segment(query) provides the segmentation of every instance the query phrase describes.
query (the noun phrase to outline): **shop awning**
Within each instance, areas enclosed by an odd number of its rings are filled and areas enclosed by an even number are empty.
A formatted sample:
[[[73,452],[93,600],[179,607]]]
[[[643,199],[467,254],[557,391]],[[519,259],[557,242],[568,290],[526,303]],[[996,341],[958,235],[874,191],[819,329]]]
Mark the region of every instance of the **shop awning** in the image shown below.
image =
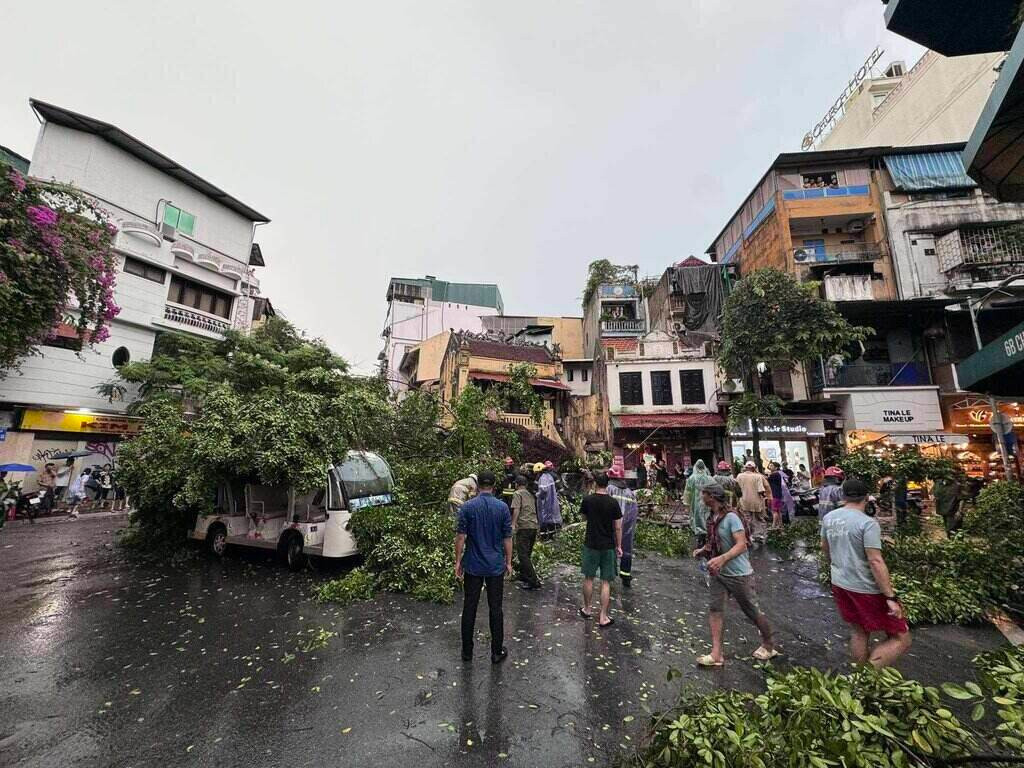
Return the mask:
[[[534,387],[565,391],[571,391],[571,387],[557,380],[536,378],[530,380],[530,384]],[[472,371],[468,374],[471,379],[485,381],[506,382],[510,382],[510,376],[506,374]]]
[[[618,429],[639,428],[645,429],[670,428],[721,427],[725,425],[724,419],[717,413],[664,413],[660,414],[626,414],[613,417],[613,426]]]
[[[961,388],[976,390],[1011,396],[1024,395],[1024,382],[1021,375],[1024,362],[1024,321],[1002,336],[987,345],[957,365],[957,377]]]
[[[885,163],[897,188],[906,191],[916,191],[940,189],[971,188],[977,185],[966,173],[961,155],[955,151],[885,155]]]
[[[1018,34],[1008,57],[1003,64],[1000,74],[963,153],[963,160],[970,173],[985,191],[1003,202],[1024,202],[1024,88],[1024,34]]]

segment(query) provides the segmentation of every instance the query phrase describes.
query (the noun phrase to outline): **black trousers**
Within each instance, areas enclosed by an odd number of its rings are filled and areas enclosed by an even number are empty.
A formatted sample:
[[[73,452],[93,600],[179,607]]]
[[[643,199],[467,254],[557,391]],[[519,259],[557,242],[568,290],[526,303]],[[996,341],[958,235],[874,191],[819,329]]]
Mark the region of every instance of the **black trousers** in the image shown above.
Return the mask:
[[[472,655],[474,643],[474,628],[482,589],[486,584],[492,654],[499,653],[503,646],[503,611],[502,607],[504,580],[504,575],[482,577],[466,573],[464,577],[464,605],[461,623],[462,651],[463,655]]]
[[[519,576],[527,583],[535,586],[541,584],[532,561],[532,553],[538,533],[537,529],[525,529],[515,532],[515,543],[518,560]]]

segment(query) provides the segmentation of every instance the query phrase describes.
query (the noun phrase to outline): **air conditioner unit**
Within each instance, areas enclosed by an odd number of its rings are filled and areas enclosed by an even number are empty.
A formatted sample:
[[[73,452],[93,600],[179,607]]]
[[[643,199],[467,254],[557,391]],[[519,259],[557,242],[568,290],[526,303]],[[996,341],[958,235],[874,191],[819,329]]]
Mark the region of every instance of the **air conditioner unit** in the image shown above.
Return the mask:
[[[161,224],[161,233],[164,239],[170,241],[174,241],[176,238],[176,228],[165,222]]]
[[[809,251],[804,249],[798,249],[794,251],[794,260],[799,263],[807,261],[811,259],[813,251]]]
[[[864,231],[865,227],[865,221],[859,219],[848,222],[847,227],[847,231],[851,233],[860,232]]]

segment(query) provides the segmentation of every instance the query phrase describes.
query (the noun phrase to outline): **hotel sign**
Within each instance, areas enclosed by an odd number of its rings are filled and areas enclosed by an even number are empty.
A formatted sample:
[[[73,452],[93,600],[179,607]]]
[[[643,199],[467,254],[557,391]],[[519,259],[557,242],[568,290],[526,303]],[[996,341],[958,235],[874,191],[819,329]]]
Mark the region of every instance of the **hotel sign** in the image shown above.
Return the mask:
[[[846,103],[860,85],[870,74],[871,70],[883,54],[884,50],[876,47],[857,71],[846,87],[825,115],[805,136],[802,142],[802,149],[806,151],[811,149],[827,130],[841,117]]]

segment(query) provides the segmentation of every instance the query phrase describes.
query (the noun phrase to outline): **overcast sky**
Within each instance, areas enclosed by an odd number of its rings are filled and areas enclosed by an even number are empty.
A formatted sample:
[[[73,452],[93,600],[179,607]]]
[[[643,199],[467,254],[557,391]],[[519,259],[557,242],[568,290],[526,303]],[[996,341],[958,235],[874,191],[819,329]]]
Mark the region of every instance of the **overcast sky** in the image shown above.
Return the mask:
[[[654,274],[691,253],[701,254],[778,152],[799,150],[802,135],[822,116],[875,44],[887,49],[883,64],[898,57],[914,63],[922,49],[885,31],[879,0],[383,0],[266,3],[49,0],[5,4],[0,124],[0,143],[30,156],[38,127],[27,101],[33,96],[116,124],[273,219],[257,233],[268,265],[260,274],[264,292],[289,319],[327,341],[361,370],[370,370],[380,349],[387,282],[391,275],[499,283],[508,314],[577,314],[587,263],[604,257]]]

